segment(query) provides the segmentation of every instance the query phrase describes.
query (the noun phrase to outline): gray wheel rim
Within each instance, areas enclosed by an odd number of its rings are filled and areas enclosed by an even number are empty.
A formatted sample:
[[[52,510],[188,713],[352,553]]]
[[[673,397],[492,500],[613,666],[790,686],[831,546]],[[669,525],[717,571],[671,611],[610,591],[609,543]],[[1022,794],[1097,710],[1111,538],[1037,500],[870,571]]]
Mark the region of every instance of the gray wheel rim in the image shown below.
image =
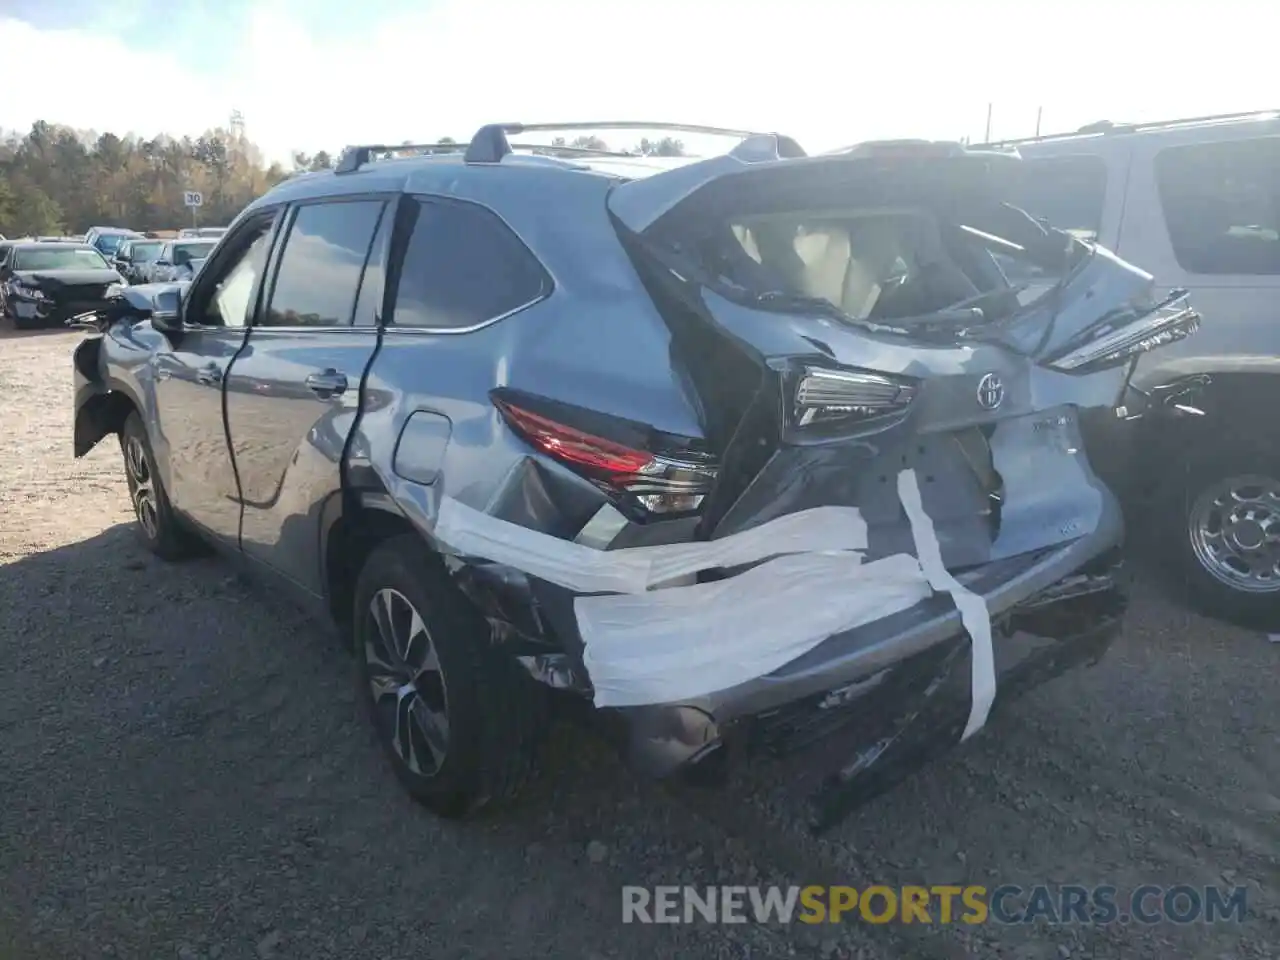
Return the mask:
[[[149,538],[153,539],[157,538],[159,525],[158,508],[154,483],[145,449],[140,439],[136,437],[129,437],[125,444],[124,451],[126,470],[131,499],[136,518]]]
[[[1259,475],[1242,475],[1221,480],[1205,489],[1192,504],[1188,517],[1188,531],[1192,548],[1200,565],[1218,581],[1234,590],[1254,594],[1280,593],[1280,480]]]
[[[448,699],[444,676],[433,640],[419,612],[402,593],[385,587],[374,594],[369,604],[370,629],[366,630],[365,655],[368,681],[382,732],[401,761],[415,774],[429,776],[438,773],[447,755],[449,740]]]

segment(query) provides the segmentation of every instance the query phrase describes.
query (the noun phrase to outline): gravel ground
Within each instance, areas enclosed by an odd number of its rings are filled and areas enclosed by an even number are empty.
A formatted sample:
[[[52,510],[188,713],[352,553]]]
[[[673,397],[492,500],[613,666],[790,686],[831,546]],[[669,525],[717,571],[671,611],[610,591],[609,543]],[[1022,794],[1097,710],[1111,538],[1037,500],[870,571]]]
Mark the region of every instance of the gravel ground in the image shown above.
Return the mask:
[[[346,658],[307,620],[270,602],[214,558],[171,567],[149,557],[135,543],[116,444],[106,442],[81,462],[70,457],[70,354],[79,334],[0,334],[0,400],[8,428],[0,472],[0,958],[525,957],[816,957],[1235,958],[1280,957],[1280,713],[1273,693],[1277,645],[1185,613],[1140,578],[1126,633],[1102,665],[1064,678],[1023,698],[982,736],[817,840],[807,836],[785,791],[786,765],[758,767],[726,793],[686,793],[635,781],[587,734],[558,731],[546,776],[517,811],[466,826],[439,823],[402,796],[358,712]],[[1085,927],[841,926],[621,926],[620,885],[680,883],[1068,883],[1247,884],[1250,915],[1243,924]]]

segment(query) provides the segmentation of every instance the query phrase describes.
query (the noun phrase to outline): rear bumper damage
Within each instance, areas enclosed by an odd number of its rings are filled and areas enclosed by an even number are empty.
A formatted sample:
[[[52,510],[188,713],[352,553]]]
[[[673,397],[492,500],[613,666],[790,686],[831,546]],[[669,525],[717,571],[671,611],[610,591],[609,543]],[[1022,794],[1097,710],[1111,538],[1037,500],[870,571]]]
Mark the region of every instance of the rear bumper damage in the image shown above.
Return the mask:
[[[393,494],[451,560],[456,577],[489,614],[496,643],[506,644],[542,683],[590,697],[633,768],[654,777],[712,772],[739,751],[817,755],[805,769],[818,826],[891,784],[919,763],[982,728],[992,707],[1020,689],[1100,654],[1118,629],[1125,599],[1112,574],[1124,527],[1118,502],[1090,470],[1072,410],[1055,407],[1000,424],[991,437],[995,468],[1001,479],[999,516],[981,537],[947,519],[945,483],[930,483],[927,462],[901,468],[896,476],[897,511],[906,538],[879,537],[875,514],[852,506],[814,505],[716,539],[604,550],[541,532],[407,485]],[[510,596],[534,598],[532,614],[494,601],[499,582]]]
[[[890,789],[922,765],[957,745],[964,737],[973,702],[973,646],[953,611],[892,637],[836,636],[813,653],[825,657],[828,645],[846,647],[818,665],[812,655],[752,684],[694,703],[669,704],[620,710],[614,731],[631,766],[650,775],[686,777],[697,783],[722,782],[731,759],[766,757],[788,760],[785,783],[808,808],[814,830],[830,827],[851,810]],[[993,619],[995,690],[990,712],[996,713],[1023,692],[1078,666],[1098,661],[1119,633],[1128,600],[1117,578],[1121,566],[1114,550],[1080,571],[1034,593]],[[1006,587],[1010,595],[1058,566],[1066,549],[1048,552]],[[875,625],[875,633],[888,633],[895,628],[888,622]],[[838,687],[827,687],[836,672],[845,678]]]
[[[832,636],[807,653],[776,670],[728,690],[679,702],[617,709],[623,754],[636,770],[655,777],[668,777],[714,756],[745,729],[762,723],[766,729],[781,717],[812,711],[815,718],[857,701],[885,722],[914,715],[920,704],[911,702],[912,678],[927,680],[914,694],[926,700],[938,650],[951,650],[963,663],[946,660],[948,673],[965,682],[956,701],[969,712],[974,699],[974,666],[970,641],[955,603],[937,593],[908,610]],[[1118,628],[1127,601],[1116,576],[1118,561],[1114,540],[1095,536],[989,565],[967,580],[967,587],[982,596],[990,613],[994,685],[992,703],[1006,696],[1001,668],[1022,651],[1040,652],[1045,641],[1051,641],[1063,669],[1093,654],[1077,657],[1070,652],[1079,644],[1089,649],[1104,635],[1103,648]],[[879,723],[865,724],[869,711],[861,708],[850,722],[868,749],[880,741]],[[937,732],[950,745],[967,728],[962,715],[959,730]],[[1030,646],[1020,632],[1038,638]]]

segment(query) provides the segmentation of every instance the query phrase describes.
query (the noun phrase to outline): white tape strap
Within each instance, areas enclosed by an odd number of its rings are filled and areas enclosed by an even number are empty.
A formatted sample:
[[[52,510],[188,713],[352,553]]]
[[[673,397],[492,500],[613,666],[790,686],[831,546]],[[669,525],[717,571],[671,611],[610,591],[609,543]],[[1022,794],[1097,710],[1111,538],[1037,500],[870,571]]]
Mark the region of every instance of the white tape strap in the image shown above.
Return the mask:
[[[910,608],[931,595],[930,586],[916,559],[903,553],[863,565],[859,553],[841,552],[781,556],[724,580],[653,591],[642,595],[587,596],[575,599],[575,611],[584,647],[584,663],[594,685],[596,706],[616,707],[675,702],[728,689],[770,673],[801,656],[831,636]]]
[[[480,557],[506,565],[580,593],[641,593],[660,584],[710,568],[746,565],[782,555],[866,549],[867,527],[858,508],[826,506],[784,515],[753,528],[716,540],[604,550],[561,539],[486,514],[445,496],[442,500],[433,533],[440,542],[461,555]]]
[[[942,562],[940,546],[932,523],[924,509],[917,478],[913,469],[900,471],[898,478],[899,497],[909,520],[920,564],[933,590],[949,593],[960,614],[962,622],[971,639],[971,709],[967,724],[961,739],[965,740],[984,726],[996,693],[994,658],[989,612],[984,599],[963,587],[946,569]]]

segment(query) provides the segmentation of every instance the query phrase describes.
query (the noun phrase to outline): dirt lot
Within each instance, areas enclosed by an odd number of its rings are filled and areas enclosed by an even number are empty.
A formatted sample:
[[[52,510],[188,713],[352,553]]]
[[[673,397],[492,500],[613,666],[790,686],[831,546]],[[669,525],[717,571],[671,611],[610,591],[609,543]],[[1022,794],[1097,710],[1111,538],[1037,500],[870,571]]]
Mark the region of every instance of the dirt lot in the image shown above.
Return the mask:
[[[70,458],[70,354],[79,334],[0,335],[0,403],[7,427],[0,482],[0,958],[526,957],[801,957],[1252,958],[1280,956],[1280,712],[1275,693],[1277,645],[1183,612],[1140,581],[1127,631],[1107,661],[1033,693],[967,746],[817,840],[808,838],[778,784],[786,769],[759,768],[732,793],[689,794],[635,781],[584,733],[566,730],[555,737],[549,776],[512,816],[463,826],[438,823],[401,796],[357,711],[347,659],[303,618],[272,604],[215,559],[167,567],[135,546],[116,444],[105,443],[83,462]],[[689,883],[908,884],[1247,884],[1250,916],[1243,924],[1068,926],[621,926],[621,884]]]

